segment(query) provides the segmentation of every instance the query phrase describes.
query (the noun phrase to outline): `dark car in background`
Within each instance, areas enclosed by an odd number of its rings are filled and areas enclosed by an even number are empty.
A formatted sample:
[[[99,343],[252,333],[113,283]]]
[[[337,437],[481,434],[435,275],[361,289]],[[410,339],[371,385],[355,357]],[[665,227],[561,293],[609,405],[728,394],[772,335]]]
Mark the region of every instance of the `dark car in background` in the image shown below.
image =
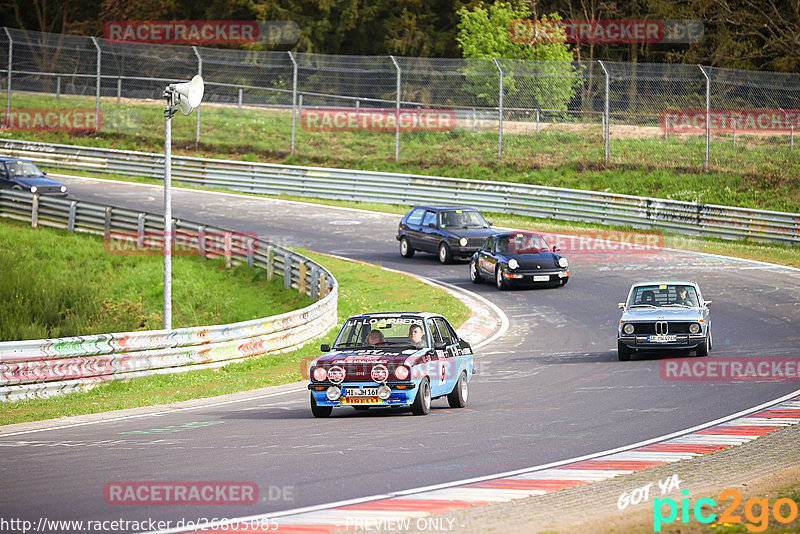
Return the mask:
[[[410,258],[418,251],[437,254],[441,263],[450,263],[455,260],[468,260],[487,238],[496,232],[477,209],[467,207],[415,206],[400,221],[396,238],[400,243],[400,253],[403,257]]]
[[[0,188],[22,191],[43,195],[67,196],[67,186],[59,182],[46,177],[46,172],[41,171],[34,163],[28,160],[15,158],[0,158]]]
[[[558,286],[564,286],[569,280],[569,264],[566,258],[558,254],[559,246],[551,247],[540,234],[524,231],[514,231],[495,234],[487,238],[482,247],[474,254],[470,264],[470,278],[475,283],[485,280],[493,280],[499,289],[504,289],[513,284],[523,284]]]

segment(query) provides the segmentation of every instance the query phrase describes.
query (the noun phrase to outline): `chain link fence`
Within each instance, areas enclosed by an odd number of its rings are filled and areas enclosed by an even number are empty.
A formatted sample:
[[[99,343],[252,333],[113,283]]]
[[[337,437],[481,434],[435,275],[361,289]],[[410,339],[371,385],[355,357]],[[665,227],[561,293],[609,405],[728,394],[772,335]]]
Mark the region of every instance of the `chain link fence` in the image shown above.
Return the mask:
[[[6,117],[18,110],[80,107],[100,111],[99,135],[123,133],[162,139],[164,86],[202,73],[206,84],[205,100],[194,120],[173,121],[173,140],[187,147],[205,145],[246,147],[260,137],[270,137],[267,152],[276,157],[300,155],[308,160],[329,165],[369,156],[393,161],[464,165],[502,164],[528,168],[627,166],[652,170],[696,171],[711,168],[744,173],[797,173],[798,153],[794,146],[800,117],[800,75],[736,70],[689,65],[585,61],[572,63],[516,60],[345,56],[143,44],[111,44],[102,39],[3,28],[0,34],[0,71]]]

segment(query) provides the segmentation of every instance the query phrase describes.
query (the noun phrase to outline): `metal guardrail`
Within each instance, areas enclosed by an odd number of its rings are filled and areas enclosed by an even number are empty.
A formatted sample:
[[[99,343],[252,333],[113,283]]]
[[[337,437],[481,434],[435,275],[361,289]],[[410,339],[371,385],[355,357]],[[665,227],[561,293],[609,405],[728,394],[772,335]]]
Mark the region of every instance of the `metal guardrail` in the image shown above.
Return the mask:
[[[280,246],[258,240],[245,247],[232,246],[231,231],[176,219],[173,234],[176,240],[183,235],[185,245],[191,243],[201,257],[223,256],[228,264],[243,263],[267,269],[268,276],[283,275],[285,289],[294,288],[318,301],[308,307],[279,315],[231,324],[160,330],[92,335],[54,339],[0,342],[0,401],[46,396],[87,388],[102,381],[217,367],[252,356],[293,349],[325,333],[337,323],[338,284],[333,275],[315,262]],[[38,196],[26,192],[0,191],[0,216],[31,222],[32,226],[50,226],[103,235],[106,240],[122,237],[156,247],[158,236],[163,240],[163,216],[71,200]]]
[[[172,155],[172,178],[174,182],[197,186],[222,188],[249,193],[282,194],[344,200],[353,200],[407,205],[419,203],[468,204],[487,211],[546,218],[671,231],[692,235],[777,242],[795,245],[800,244],[800,214],[706,204],[514,183],[470,180],[431,176],[296,166],[187,157]],[[86,171],[163,179],[164,155],[139,152],[0,139],[0,155],[29,158],[51,169]]]

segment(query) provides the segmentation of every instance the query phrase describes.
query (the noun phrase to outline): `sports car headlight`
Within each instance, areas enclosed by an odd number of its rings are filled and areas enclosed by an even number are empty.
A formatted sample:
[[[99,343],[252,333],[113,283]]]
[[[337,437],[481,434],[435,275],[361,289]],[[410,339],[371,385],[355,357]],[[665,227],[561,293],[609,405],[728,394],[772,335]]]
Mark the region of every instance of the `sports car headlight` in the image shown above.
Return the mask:
[[[326,389],[326,396],[329,401],[334,401],[338,400],[341,396],[341,389],[336,386],[332,386]]]
[[[341,383],[344,379],[346,374],[344,368],[337,366],[332,366],[328,371],[328,378],[332,383],[337,384]]]
[[[380,399],[385,400],[389,399],[391,395],[391,390],[387,385],[383,384],[384,385],[379,386],[377,390],[377,394]]]
[[[623,330],[624,333],[629,335],[634,333],[634,326],[632,323],[628,323],[624,325]]]
[[[513,270],[513,269],[517,269],[519,266],[519,264],[517,260],[512,258],[508,263],[508,267]]]
[[[63,185],[60,187],[60,191],[63,193],[65,193],[67,190],[67,186]]]
[[[371,378],[376,382],[383,382],[387,380],[389,376],[388,368],[380,363],[372,368],[371,374]]]
[[[565,270],[568,266],[568,261],[566,258],[562,257],[558,259],[558,264],[561,268],[565,268]]]
[[[699,333],[701,329],[700,325],[696,323],[692,323],[689,327],[689,331],[691,334],[695,334]]]
[[[464,247],[468,245],[468,240],[466,237],[462,237],[459,241],[460,246]]]
[[[33,186],[30,188],[30,192],[35,194],[38,190],[37,186]]]
[[[312,372],[312,376],[313,380],[318,381],[324,381],[327,377],[327,371],[322,367],[316,367]]]
[[[409,370],[407,367],[403,366],[399,366],[395,369],[394,373],[397,379],[400,380],[406,380],[409,376]]]

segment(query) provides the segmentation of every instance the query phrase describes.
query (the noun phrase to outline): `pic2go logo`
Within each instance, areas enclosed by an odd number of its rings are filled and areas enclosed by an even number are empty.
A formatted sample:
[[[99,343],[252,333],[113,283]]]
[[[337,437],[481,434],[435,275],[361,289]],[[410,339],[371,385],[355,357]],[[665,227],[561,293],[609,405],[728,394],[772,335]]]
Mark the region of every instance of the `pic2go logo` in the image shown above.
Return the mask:
[[[704,516],[702,508],[704,504],[714,508],[717,504],[712,498],[700,498],[691,506],[688,496],[690,491],[682,490],[683,497],[680,501],[680,507],[674,498],[654,498],[653,519],[654,532],[661,532],[662,524],[670,524],[676,520],[680,510],[682,523],[689,523],[690,509],[695,520],[704,524],[712,523],[718,516],[714,512]],[[798,504],[790,498],[781,498],[776,500],[770,509],[768,498],[751,498],[744,504],[744,512],[747,530],[751,532],[763,532],[769,526],[770,512],[778,523],[787,524],[796,520],[798,516]],[[738,491],[733,489],[726,489],[720,493],[720,500],[732,499],[731,503],[719,517],[719,523],[742,523],[742,516],[733,513],[741,504],[742,498]],[[668,507],[668,515],[664,516],[664,506]]]

